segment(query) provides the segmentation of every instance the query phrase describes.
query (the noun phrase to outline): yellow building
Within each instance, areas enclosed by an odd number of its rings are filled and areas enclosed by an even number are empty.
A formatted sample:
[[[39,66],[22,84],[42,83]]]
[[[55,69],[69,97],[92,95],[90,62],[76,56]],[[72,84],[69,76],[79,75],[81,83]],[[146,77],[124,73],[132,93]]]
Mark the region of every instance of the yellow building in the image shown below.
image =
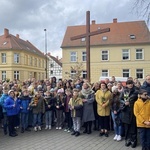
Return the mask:
[[[110,32],[105,33],[93,36],[90,39],[90,54],[91,82],[99,81],[100,77],[108,77],[112,76],[121,77],[129,77],[138,78],[141,80],[143,80],[145,76],[150,73],[150,33],[148,27],[144,21],[122,22],[117,22],[117,19],[113,19],[113,23],[97,24],[93,20],[89,31],[93,31],[100,30],[106,28],[110,28]],[[66,72],[69,70],[72,75],[76,72],[72,71],[70,66],[75,66],[77,62],[82,63],[84,67],[83,72],[83,77],[86,77],[86,39],[84,38],[72,41],[69,39],[72,37],[86,33],[86,25],[82,25],[78,26],[68,26],[61,46],[63,55],[62,66],[63,64],[63,75],[62,73],[63,78],[67,78]]]
[[[11,34],[9,34],[9,30],[8,29],[4,29],[4,33],[0,38],[0,78],[1,80],[5,80],[7,78],[11,80],[16,79],[23,81],[33,77],[37,79],[44,79],[45,77],[45,59],[46,61],[44,54],[28,41],[23,41],[25,40],[20,39],[18,34],[15,36]]]

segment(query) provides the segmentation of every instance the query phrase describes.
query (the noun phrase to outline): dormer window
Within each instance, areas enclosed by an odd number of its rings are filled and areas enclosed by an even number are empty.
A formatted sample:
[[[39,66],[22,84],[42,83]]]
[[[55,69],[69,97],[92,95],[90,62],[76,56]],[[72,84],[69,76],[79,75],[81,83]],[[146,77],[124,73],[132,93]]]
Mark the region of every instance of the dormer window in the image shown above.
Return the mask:
[[[135,35],[130,35],[130,39],[135,39],[136,38]]]
[[[86,39],[85,38],[81,38],[81,40],[83,43]]]
[[[104,41],[108,39],[108,37],[107,36],[103,36],[102,39]]]

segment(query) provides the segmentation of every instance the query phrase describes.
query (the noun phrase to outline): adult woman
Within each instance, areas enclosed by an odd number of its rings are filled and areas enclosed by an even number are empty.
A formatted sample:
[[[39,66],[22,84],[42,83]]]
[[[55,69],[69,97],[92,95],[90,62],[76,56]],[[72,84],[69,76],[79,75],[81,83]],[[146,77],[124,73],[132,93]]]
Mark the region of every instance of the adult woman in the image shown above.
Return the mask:
[[[83,83],[83,84],[81,92],[81,97],[83,101],[83,119],[82,117],[85,127],[85,131],[84,129],[83,133],[91,134],[92,121],[94,121],[95,120],[93,107],[94,97],[94,92],[91,88],[90,84],[87,82]]]
[[[107,85],[106,83],[101,83],[100,86],[100,91],[99,89],[96,93],[97,109],[98,107],[97,111],[99,116],[100,125],[101,127],[100,136],[106,135],[104,136],[108,137],[109,123],[110,117],[109,119],[110,115],[110,112],[109,101],[111,97],[111,92],[108,90]]]

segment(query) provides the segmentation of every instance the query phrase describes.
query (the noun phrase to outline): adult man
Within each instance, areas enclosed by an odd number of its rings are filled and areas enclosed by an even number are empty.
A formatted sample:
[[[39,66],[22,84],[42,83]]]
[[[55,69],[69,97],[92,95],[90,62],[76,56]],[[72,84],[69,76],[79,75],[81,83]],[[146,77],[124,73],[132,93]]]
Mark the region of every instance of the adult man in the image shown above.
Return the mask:
[[[147,91],[149,97],[150,95],[150,74],[148,75],[147,75],[145,80],[142,86],[141,85],[141,89],[143,89]]]

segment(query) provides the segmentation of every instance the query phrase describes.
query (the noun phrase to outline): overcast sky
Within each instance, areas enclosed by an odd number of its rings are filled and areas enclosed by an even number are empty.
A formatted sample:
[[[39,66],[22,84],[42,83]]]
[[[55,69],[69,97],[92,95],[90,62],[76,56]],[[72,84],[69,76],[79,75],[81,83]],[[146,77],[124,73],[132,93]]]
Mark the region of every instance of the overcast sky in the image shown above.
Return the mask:
[[[10,34],[14,35],[19,34],[21,39],[30,41],[34,45],[43,52],[45,52],[45,34],[44,29],[47,29],[47,51],[51,53],[53,56],[57,56],[61,57],[61,48],[60,48],[67,26],[82,25],[86,24],[86,11],[90,10],[90,20],[96,20],[96,23],[107,23],[112,22],[113,18],[117,18],[119,22],[134,21],[139,20],[144,20],[143,18],[139,18],[135,12],[132,12],[133,4],[134,0],[75,0],[0,0],[0,35],[4,34],[3,33],[5,28],[9,29]]]

